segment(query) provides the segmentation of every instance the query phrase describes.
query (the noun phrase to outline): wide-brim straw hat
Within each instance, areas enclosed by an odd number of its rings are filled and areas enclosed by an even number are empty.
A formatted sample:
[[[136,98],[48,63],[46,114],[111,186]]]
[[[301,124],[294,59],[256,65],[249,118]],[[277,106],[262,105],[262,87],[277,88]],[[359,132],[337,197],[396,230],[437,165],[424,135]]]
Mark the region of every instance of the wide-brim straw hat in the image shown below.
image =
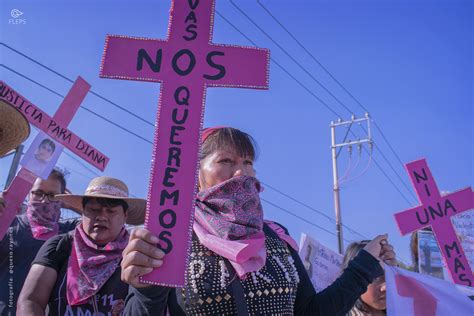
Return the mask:
[[[30,126],[26,118],[12,105],[0,99],[0,157],[4,156],[19,145],[26,140],[30,133]]]
[[[132,225],[140,225],[144,223],[146,204],[146,200],[138,198],[129,198],[129,191],[127,185],[120,180],[110,177],[103,176],[92,179],[85,191],[84,195],[60,194],[55,196],[56,199],[64,202],[72,209],[79,213],[83,212],[82,202],[84,197],[96,198],[119,199],[125,201],[128,205],[126,223]]]

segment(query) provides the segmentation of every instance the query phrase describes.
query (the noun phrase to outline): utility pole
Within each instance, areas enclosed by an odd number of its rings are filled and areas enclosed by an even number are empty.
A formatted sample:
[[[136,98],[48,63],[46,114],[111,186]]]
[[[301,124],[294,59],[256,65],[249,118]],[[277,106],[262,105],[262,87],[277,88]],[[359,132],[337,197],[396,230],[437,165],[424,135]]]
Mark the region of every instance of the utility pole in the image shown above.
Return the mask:
[[[19,164],[22,153],[23,153],[24,145],[21,144],[16,148],[12,162],[7,179],[4,189],[5,190],[6,190],[15,176],[18,169]]]
[[[340,254],[342,254],[344,250],[341,210],[340,199],[339,176],[338,178],[337,160],[338,156],[337,149],[343,147],[357,145],[361,146],[364,143],[372,144],[370,124],[370,117],[368,113],[365,113],[365,118],[357,118],[353,115],[350,121],[343,121],[339,118],[337,122],[331,122],[330,126],[331,130],[331,148],[332,154],[333,176],[333,188],[334,202],[336,221],[336,229],[338,241],[338,249]],[[336,138],[336,128],[342,126],[351,125],[355,123],[360,123],[367,122],[367,137],[363,139],[353,140],[343,140],[343,143],[337,143]],[[347,127],[351,129],[351,126]]]

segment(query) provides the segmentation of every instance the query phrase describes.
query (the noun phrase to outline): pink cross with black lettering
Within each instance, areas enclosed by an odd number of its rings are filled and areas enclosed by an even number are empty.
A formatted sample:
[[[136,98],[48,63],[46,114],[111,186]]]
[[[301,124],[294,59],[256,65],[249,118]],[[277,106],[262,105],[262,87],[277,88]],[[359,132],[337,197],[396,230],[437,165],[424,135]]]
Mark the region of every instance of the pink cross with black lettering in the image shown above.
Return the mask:
[[[206,89],[210,87],[230,87],[264,89],[268,88],[268,74],[269,50],[211,43],[214,15],[214,0],[173,0],[167,40],[108,35],[106,39],[106,45],[100,75],[108,78],[160,82],[160,94],[153,149],[153,155],[145,226],[157,235],[160,240],[160,246],[167,254],[163,266],[144,277],[142,281],[157,284],[172,286],[183,286],[188,257],[195,197],[197,190],[198,155],[200,148],[200,133],[202,128]]]
[[[32,124],[62,145],[90,164],[103,171],[108,163],[109,158],[67,129],[74,116],[90,89],[90,85],[82,78],[78,77],[56,112],[52,118],[25,98],[4,82],[0,80],[0,98],[17,108],[27,119]],[[37,178],[37,176],[25,168],[22,167],[14,178],[4,195],[6,206],[4,213],[0,221],[0,240],[4,235],[17,213],[18,209],[28,194]]]
[[[422,159],[406,164],[406,167],[421,204],[420,206],[395,214],[395,218],[400,231],[404,235],[421,229],[430,226],[435,236],[449,270],[451,277],[455,283],[470,286],[474,286],[474,277],[470,266],[464,252],[453,225],[451,221],[451,217],[474,208],[474,201],[472,191],[470,187],[453,193],[442,196],[433,178],[425,159]]]

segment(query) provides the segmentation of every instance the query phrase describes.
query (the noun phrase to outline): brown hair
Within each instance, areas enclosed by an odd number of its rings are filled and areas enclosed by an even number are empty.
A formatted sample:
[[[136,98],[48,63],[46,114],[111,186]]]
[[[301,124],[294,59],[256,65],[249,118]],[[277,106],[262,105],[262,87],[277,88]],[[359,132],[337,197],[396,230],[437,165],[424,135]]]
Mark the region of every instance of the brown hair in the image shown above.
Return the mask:
[[[51,147],[53,153],[55,151],[55,147],[56,147],[55,143],[51,140],[47,138],[46,138],[42,140],[39,146],[40,147],[45,144]]]
[[[256,142],[250,135],[237,129],[229,127],[224,127],[215,130],[211,135],[209,135],[203,143],[201,149],[200,160],[202,160],[219,149],[223,149],[224,148],[233,150],[242,157],[248,157],[255,161],[258,155]]]
[[[361,240],[363,241],[355,242],[351,243],[346,249],[341,268],[341,270],[343,270],[348,267],[350,261],[355,257],[356,257],[360,250],[364,248],[370,241],[371,240]]]
[[[65,176],[63,172],[57,169],[53,169],[49,176],[49,178],[55,179],[56,180],[60,182],[61,186],[61,194],[64,194],[66,190],[66,183]]]

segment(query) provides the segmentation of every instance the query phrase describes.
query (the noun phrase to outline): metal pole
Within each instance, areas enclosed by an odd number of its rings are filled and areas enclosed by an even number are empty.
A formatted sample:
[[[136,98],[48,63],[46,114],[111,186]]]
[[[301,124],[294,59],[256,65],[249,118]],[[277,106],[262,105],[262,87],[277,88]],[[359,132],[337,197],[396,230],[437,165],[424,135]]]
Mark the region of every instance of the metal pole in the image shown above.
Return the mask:
[[[23,153],[24,145],[20,144],[16,149],[9,172],[6,183],[4,189],[5,190],[6,190],[12,181],[15,176],[18,169],[19,164],[22,153]]]
[[[338,242],[338,249],[340,254],[342,254],[344,249],[343,240],[342,224],[340,203],[339,190],[338,176],[337,165],[337,158],[335,130],[336,126],[331,121],[331,145],[332,143],[331,149],[332,153],[333,173],[333,183],[334,181],[333,189],[335,210],[336,220],[336,227]]]

